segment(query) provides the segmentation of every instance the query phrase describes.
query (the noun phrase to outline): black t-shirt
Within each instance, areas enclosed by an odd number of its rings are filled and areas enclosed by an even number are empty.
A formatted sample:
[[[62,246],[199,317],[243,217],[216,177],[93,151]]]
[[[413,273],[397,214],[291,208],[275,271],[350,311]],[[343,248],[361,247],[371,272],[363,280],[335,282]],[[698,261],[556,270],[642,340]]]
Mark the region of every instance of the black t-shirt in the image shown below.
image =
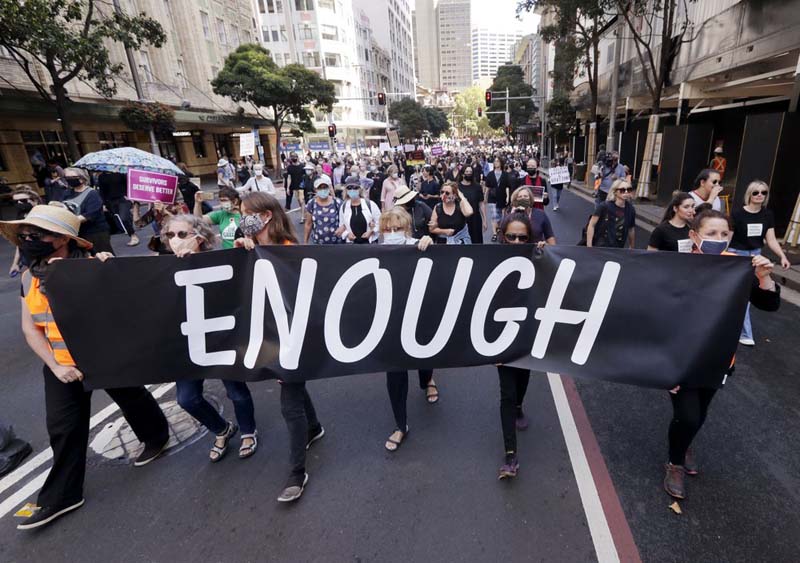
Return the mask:
[[[692,250],[692,243],[689,234],[690,228],[688,225],[682,228],[676,227],[667,221],[659,224],[652,232],[647,246],[653,247],[661,251],[684,252],[689,254]]]
[[[291,179],[291,184],[290,189],[295,190],[300,189],[301,183],[304,176],[304,169],[303,165],[299,164],[290,164],[286,170],[287,174]]]
[[[483,192],[481,186],[476,183],[467,184],[459,183],[458,187],[463,197],[465,197],[472,207],[474,214],[480,215],[479,205],[483,200]]]
[[[434,179],[426,181],[422,179],[420,186],[420,193],[423,194],[436,197],[428,199],[417,198],[426,203],[432,210],[440,200],[440,184]]]
[[[356,237],[355,243],[368,242],[368,239],[363,239],[362,236],[367,230],[367,222],[360,205],[356,206],[351,206],[351,211],[352,213],[350,221],[350,227],[351,231]]]
[[[764,244],[764,240],[768,230],[775,227],[774,213],[769,209],[763,208],[757,213],[752,213],[748,211],[742,206],[731,213],[731,217],[734,228],[730,248],[739,250],[754,250],[761,249]]]
[[[606,228],[606,240],[603,242],[601,236],[601,245],[608,245],[609,247],[624,248],[627,241],[629,230],[635,227],[635,211],[632,204],[628,201],[623,209],[612,202],[603,202],[598,205],[593,213],[594,216],[600,217],[596,228]]]

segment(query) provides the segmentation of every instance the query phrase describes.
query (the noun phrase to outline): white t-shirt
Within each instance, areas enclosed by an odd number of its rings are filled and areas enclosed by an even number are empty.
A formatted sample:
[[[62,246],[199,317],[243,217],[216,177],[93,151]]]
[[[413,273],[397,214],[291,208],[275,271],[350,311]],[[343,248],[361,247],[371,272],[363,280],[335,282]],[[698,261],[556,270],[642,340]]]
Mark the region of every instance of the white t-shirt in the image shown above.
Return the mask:
[[[698,206],[706,202],[699,196],[693,191],[688,194],[694,199],[696,206]],[[720,198],[716,197],[712,204],[712,209],[721,212],[722,210],[722,204]]]
[[[273,195],[276,193],[275,188],[271,180],[266,176],[256,177],[258,176],[251,176],[242,188],[236,188],[240,193],[247,192],[264,192]]]

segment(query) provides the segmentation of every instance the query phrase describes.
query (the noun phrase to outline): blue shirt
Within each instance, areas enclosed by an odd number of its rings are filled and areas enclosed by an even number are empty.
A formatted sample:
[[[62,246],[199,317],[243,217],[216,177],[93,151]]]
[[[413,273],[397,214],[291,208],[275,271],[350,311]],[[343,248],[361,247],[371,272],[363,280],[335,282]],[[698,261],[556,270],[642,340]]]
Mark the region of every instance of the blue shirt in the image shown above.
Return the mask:
[[[615,180],[626,177],[624,166],[618,163],[614,169],[608,168],[604,165],[601,170],[601,182],[599,188],[599,190],[607,193]]]

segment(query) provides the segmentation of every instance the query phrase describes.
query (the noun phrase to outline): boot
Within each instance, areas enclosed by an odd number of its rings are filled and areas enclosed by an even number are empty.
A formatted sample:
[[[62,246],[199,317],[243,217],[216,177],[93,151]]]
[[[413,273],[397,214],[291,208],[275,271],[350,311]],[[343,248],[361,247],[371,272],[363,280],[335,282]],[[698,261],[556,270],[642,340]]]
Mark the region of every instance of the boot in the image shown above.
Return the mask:
[[[684,476],[685,474],[684,467],[667,463],[665,465],[666,473],[664,481],[664,488],[669,495],[678,499],[685,499],[685,493]]]
[[[699,472],[695,456],[692,448],[688,448],[685,456],[684,467],[686,475],[694,476],[698,474]]]

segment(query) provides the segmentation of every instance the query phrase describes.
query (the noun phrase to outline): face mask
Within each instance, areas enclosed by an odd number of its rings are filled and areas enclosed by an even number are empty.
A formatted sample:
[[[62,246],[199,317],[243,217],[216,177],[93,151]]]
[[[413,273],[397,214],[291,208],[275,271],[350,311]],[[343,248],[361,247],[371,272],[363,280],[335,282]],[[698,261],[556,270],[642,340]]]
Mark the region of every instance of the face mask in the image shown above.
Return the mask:
[[[50,256],[57,251],[52,243],[40,240],[24,240],[20,241],[19,250],[28,263],[32,263],[38,260]]]
[[[388,232],[383,234],[383,244],[394,245],[401,245],[405,244],[406,238],[405,233],[401,232]]]
[[[298,162],[298,158],[296,157],[292,157],[291,160],[291,162],[296,163]]]
[[[69,186],[73,188],[79,187],[81,185],[81,181],[80,178],[76,177],[68,177],[70,178],[66,178],[66,181]]]
[[[347,194],[349,198],[354,199],[355,199],[359,198],[360,194],[359,190],[347,190]]]
[[[397,179],[398,177],[398,173],[392,173],[391,176],[393,179]]]
[[[473,179],[473,174],[465,174],[464,177],[465,180],[470,181]]]
[[[16,208],[20,211],[24,213],[25,213],[29,212],[32,208],[33,206],[30,201],[16,201],[15,204]]]
[[[718,255],[723,253],[729,246],[729,242],[726,240],[721,240],[701,239],[701,243],[698,249],[704,254],[714,254]]]
[[[534,176],[538,174],[538,169],[536,168],[528,168],[527,170],[528,174]]]
[[[329,189],[321,189],[316,192],[317,196],[321,199],[326,199],[329,197],[330,191]]]
[[[233,206],[232,202],[226,201],[228,202],[222,202],[221,204],[221,208],[226,211],[230,211],[233,207]]]
[[[516,205],[520,207],[528,208],[531,206],[531,202],[529,200],[525,199],[518,199]]]
[[[254,173],[255,171],[256,176],[263,176],[263,170],[259,168],[254,168]]]
[[[305,172],[307,176],[311,176],[312,175],[314,171],[312,170],[306,170]]]
[[[245,215],[240,222],[240,228],[245,236],[254,237],[264,229],[268,223],[263,220],[260,215],[257,214],[253,215]]]
[[[182,239],[175,237],[169,240],[169,245],[173,253],[177,254],[184,250],[195,251],[197,250],[196,236],[192,237],[189,237]]]

